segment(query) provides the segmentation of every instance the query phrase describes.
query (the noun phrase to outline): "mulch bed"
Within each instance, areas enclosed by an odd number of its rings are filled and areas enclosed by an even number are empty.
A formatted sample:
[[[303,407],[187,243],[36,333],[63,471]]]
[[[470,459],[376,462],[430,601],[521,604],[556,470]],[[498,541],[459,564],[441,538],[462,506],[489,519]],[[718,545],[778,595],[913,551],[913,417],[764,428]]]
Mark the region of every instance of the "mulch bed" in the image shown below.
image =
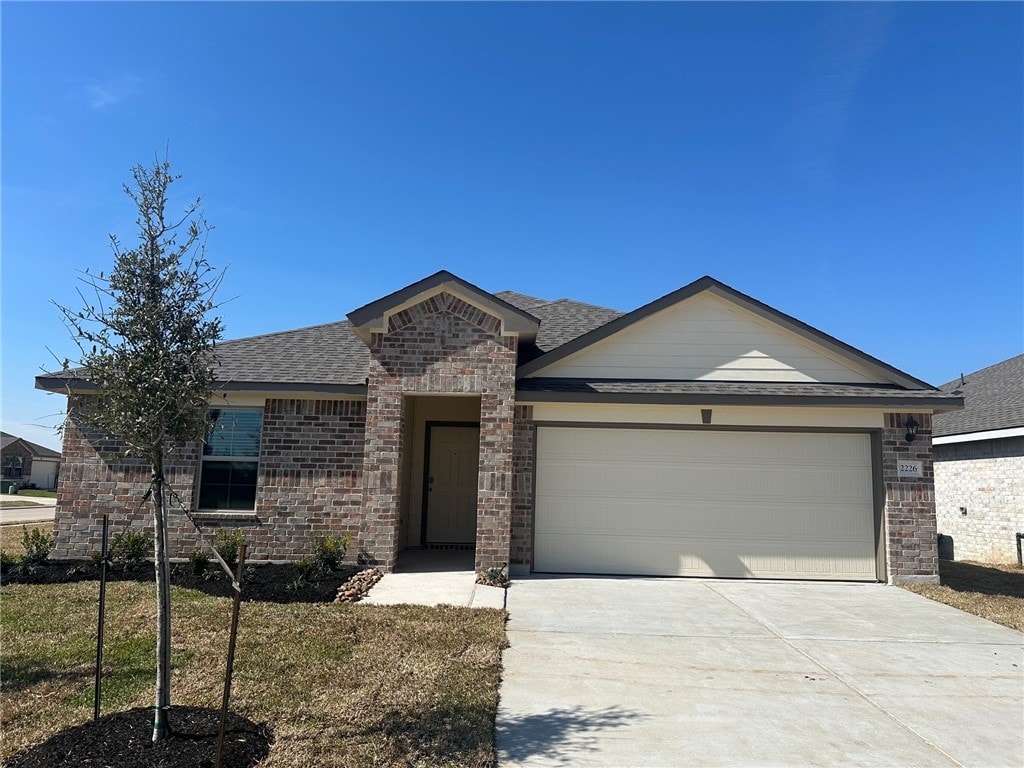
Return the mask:
[[[151,742],[153,713],[150,708],[139,708],[103,716],[98,720],[64,730],[42,743],[27,749],[11,758],[5,765],[9,768],[49,768],[55,766],[80,766],[84,768],[212,768],[216,749],[220,714],[219,710],[191,707],[173,707],[168,711],[172,735],[155,745]],[[222,764],[223,768],[251,768],[268,754],[272,738],[269,728],[229,712]]]
[[[242,583],[243,600],[282,603],[311,603],[332,602],[338,594],[339,588],[359,571],[359,567],[345,565],[325,576],[312,581],[301,581],[294,566],[287,564],[252,563],[246,567]],[[51,560],[30,570],[14,568],[0,576],[0,583],[56,584],[99,580],[99,567],[90,561],[73,561]],[[187,563],[172,565],[171,585],[198,590],[213,596],[230,597],[234,595],[231,583],[220,568],[213,564],[205,574],[196,575]],[[136,568],[126,570],[119,567],[108,568],[108,581],[152,582],[155,578],[153,563],[145,563]]]

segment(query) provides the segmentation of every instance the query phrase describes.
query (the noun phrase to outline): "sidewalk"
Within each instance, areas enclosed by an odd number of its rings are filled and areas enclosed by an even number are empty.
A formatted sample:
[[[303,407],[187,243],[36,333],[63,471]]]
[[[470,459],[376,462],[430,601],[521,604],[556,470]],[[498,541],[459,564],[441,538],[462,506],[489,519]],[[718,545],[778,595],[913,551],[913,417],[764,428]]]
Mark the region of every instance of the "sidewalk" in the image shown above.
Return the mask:
[[[25,506],[9,507],[0,510],[0,524],[17,524],[37,522],[52,522],[55,515],[56,498],[26,497],[10,494],[1,494],[0,500],[7,501],[23,501]]]
[[[407,550],[401,553],[396,572],[385,574],[371,590],[362,602],[371,605],[390,605],[405,604],[434,606],[443,604],[476,608],[492,608],[503,609],[505,605],[505,589],[476,584],[472,552],[456,551],[438,552]]]

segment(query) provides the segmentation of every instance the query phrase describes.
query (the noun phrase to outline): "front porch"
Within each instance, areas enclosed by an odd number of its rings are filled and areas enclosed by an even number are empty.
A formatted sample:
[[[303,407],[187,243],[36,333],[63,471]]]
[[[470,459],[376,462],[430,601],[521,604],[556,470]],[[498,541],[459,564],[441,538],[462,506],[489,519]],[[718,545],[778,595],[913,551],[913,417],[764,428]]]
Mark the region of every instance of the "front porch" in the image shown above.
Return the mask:
[[[366,342],[370,352],[364,449],[363,500],[360,558],[386,572],[395,571],[399,552],[409,546],[475,547],[475,571],[510,563],[513,474],[515,377],[519,332],[536,332],[536,319],[448,276],[441,274],[349,314],[355,332]]]
[[[408,547],[400,553],[393,572],[385,574],[362,602],[373,605],[451,605],[464,607],[504,609],[506,589],[477,584],[474,566],[474,553],[470,550],[434,550]]]

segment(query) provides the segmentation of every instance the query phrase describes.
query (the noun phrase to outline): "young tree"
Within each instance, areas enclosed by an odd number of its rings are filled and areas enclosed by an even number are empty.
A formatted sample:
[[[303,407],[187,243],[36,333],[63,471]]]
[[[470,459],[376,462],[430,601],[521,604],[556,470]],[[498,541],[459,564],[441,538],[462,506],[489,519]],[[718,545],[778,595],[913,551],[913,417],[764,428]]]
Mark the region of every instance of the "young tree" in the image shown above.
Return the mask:
[[[187,206],[181,218],[167,219],[168,187],[181,177],[172,175],[169,161],[156,160],[152,168],[138,165],[133,168],[134,185],[123,188],[138,209],[139,244],[125,251],[115,235],[110,236],[115,265],[108,276],[86,272],[82,279],[95,300],[91,303],[80,289],[83,308],[75,310],[57,304],[81,353],[75,375],[98,387],[98,396],[89,399],[88,418],[92,425],[123,440],[126,455],[145,459],[153,473],[148,495],[152,498],[155,526],[155,564],[157,595],[157,674],[153,742],[168,735],[167,713],[170,703],[170,597],[166,515],[169,491],[164,476],[165,459],[186,443],[205,437],[207,409],[213,386],[212,356],[223,329],[221,318],[213,317],[214,295],[222,277],[206,260],[206,238],[210,229],[201,212],[199,199]]]

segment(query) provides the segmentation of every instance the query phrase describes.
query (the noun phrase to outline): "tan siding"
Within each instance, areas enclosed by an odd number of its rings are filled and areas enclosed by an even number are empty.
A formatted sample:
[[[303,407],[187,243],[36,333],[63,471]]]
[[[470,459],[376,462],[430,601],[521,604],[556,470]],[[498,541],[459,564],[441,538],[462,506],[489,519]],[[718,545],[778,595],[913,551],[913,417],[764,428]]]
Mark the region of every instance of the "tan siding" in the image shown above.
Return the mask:
[[[808,341],[720,298],[707,294],[694,297],[643,320],[615,335],[537,372],[533,376],[596,378],[657,378],[688,380],[824,382],[839,383],[878,383],[884,380],[855,361],[846,361]]]
[[[713,406],[712,411],[712,427],[725,426],[773,427],[869,428],[878,429],[884,427],[884,411],[856,408],[771,408],[724,406]],[[572,403],[537,403],[533,405],[535,422],[558,422],[701,425],[701,406],[675,405],[601,404]]]

